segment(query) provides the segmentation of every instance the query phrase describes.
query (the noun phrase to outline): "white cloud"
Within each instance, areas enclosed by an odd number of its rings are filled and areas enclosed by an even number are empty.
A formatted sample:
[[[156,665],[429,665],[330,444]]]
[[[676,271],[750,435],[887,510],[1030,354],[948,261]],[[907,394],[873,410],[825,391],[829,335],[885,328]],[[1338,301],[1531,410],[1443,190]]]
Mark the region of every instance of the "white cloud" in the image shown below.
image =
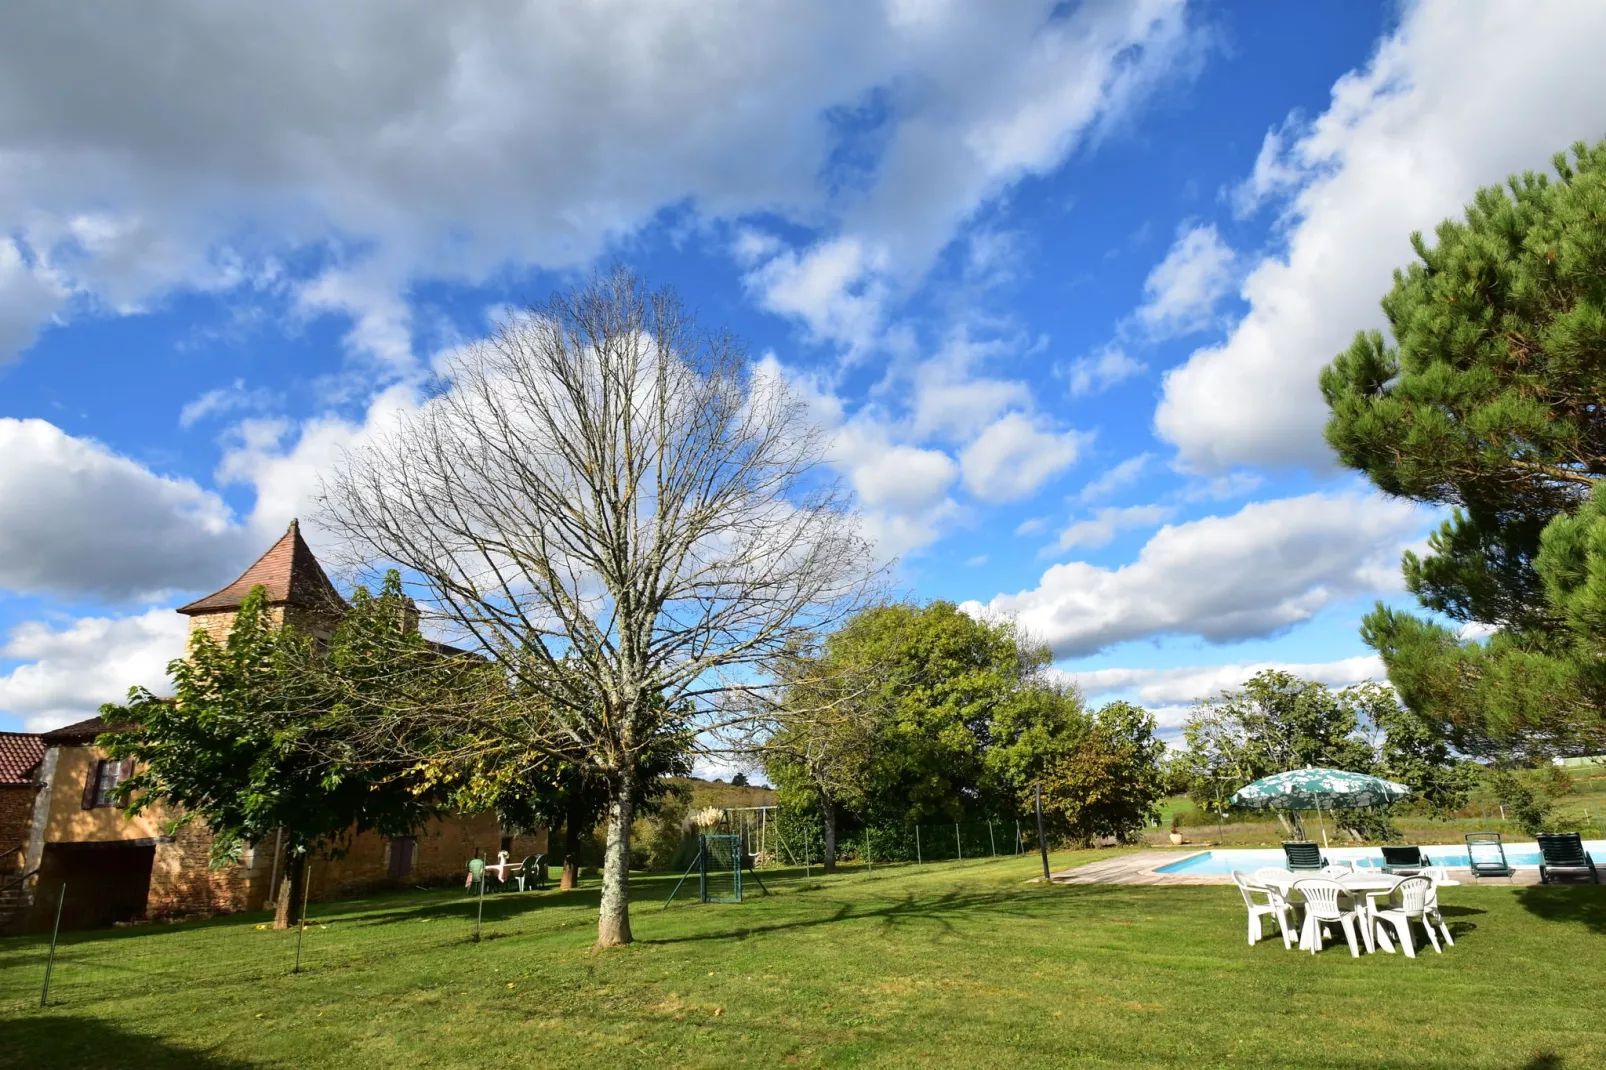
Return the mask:
[[[189,620],[169,609],[152,609],[140,615],[114,619],[99,617],[82,618],[61,629],[37,621],[14,627],[5,646],[0,646],[0,658],[25,661],[0,677],[0,712],[23,719],[27,731],[44,731],[93,716],[103,702],[121,702],[132,685],[143,685],[160,694],[168,691],[165,664],[183,654]]]
[[[1024,382],[993,378],[978,372],[979,365],[1008,353],[1011,347],[1003,341],[978,342],[961,329],[949,336],[935,355],[916,364],[907,377],[912,390],[910,433],[917,441],[933,437],[962,442],[974,437],[1000,413],[1011,407],[1026,408],[1031,404],[1031,391]],[[892,373],[878,390],[885,393],[902,384]]]
[[[882,308],[887,288],[880,274],[886,263],[885,249],[869,249],[858,239],[840,238],[817,245],[803,253],[783,251],[749,273],[745,281],[768,310],[803,320],[815,340],[838,340],[854,350],[866,348],[874,341],[881,325]]]
[[[0,590],[124,601],[158,596],[163,592],[192,589],[227,580],[251,542],[220,497],[189,480],[162,476],[92,440],[74,438],[45,420],[0,419],[0,552]]]
[[[969,558],[965,561],[966,567],[978,567],[986,564],[989,559],[987,554],[979,554]]]
[[[1015,500],[1031,494],[1075,461],[1087,436],[1077,431],[1055,432],[1040,418],[1033,418],[1019,412],[1010,412],[985,429],[960,455],[960,465],[967,488],[981,500],[994,503]]]
[[[966,602],[967,611],[1013,615],[1034,635],[1051,645],[1058,657],[1087,656],[1118,642],[1165,636],[1196,636],[1215,643],[1270,635],[1312,618],[1326,606],[1364,593],[1398,590],[1400,548],[1421,533],[1426,518],[1412,505],[1375,496],[1316,494],[1251,504],[1229,517],[1211,517],[1162,528],[1149,540],[1132,563],[1111,570],[1076,561],[1047,568],[1035,589],[995,596],[986,606]]]
[[[888,443],[850,424],[838,434],[835,447],[862,503],[872,509],[886,508],[896,512],[907,513],[928,509],[942,500],[957,477],[958,468],[953,459],[941,451]]]
[[[1127,379],[1147,371],[1147,365],[1131,357],[1119,346],[1112,344],[1103,348],[1095,356],[1079,358],[1072,362],[1068,370],[1069,390],[1074,398],[1100,393]]]
[[[1077,547],[1097,548],[1108,544],[1120,530],[1147,527],[1162,523],[1176,513],[1175,507],[1151,504],[1117,508],[1100,509],[1093,518],[1074,522],[1060,532],[1056,545],[1057,550],[1065,550]]]
[[[1166,668],[1116,668],[1064,673],[1065,677],[1089,696],[1112,694],[1135,694],[1140,702],[1183,707],[1199,699],[1213,698],[1224,690],[1239,688],[1254,675],[1267,670],[1278,670],[1335,687],[1342,687],[1370,680],[1386,680],[1387,675],[1381,659],[1375,655],[1362,655],[1325,663],[1260,662]]]
[[[28,264],[15,240],[0,240],[0,364],[4,364],[13,354],[31,344],[37,333],[61,305],[67,296],[60,284],[35,264]]]
[[[1136,318],[1152,339],[1179,337],[1210,327],[1218,303],[1231,288],[1235,267],[1235,255],[1222,240],[1213,224],[1190,226],[1182,230],[1164,259],[1151,271],[1144,284],[1145,301],[1136,311]]]
[[[236,379],[230,386],[211,389],[182,406],[179,418],[179,427],[186,429],[205,419],[239,411],[259,410],[271,407],[278,397],[264,388],[247,389],[243,379]]]
[[[1209,473],[1238,464],[1327,466],[1331,457],[1320,435],[1327,415],[1316,384],[1318,370],[1349,344],[1356,331],[1384,325],[1378,302],[1391,284],[1391,271],[1413,258],[1407,236],[1456,215],[1479,187],[1500,183],[1509,173],[1545,168],[1552,154],[1578,139],[1597,140],[1606,129],[1606,69],[1597,46],[1606,36],[1606,5],[1585,0],[1573,3],[1495,4],[1418,3],[1406,6],[1398,29],[1384,40],[1370,63],[1335,83],[1330,109],[1304,128],[1270,133],[1242,202],[1294,190],[1285,218],[1286,251],[1267,255],[1249,272],[1241,290],[1250,310],[1224,343],[1200,349],[1167,376],[1155,423],[1159,433],[1177,447],[1180,464]]]
[[[1099,129],[1122,116],[1164,78],[1189,65],[1197,46],[1180,0],[1138,0],[1128,4],[1082,5],[1065,11],[1062,5],[928,5],[928,16],[911,22],[896,17],[898,70],[879,87],[892,118],[872,131],[876,160],[872,171],[847,175],[831,215],[837,226],[813,251],[777,255],[782,269],[773,280],[759,268],[748,279],[763,294],[778,284],[790,290],[796,270],[819,253],[857,269],[832,272],[830,277],[850,279],[853,287],[826,288],[819,302],[769,301],[772,308],[792,304],[814,335],[857,348],[867,344],[866,326],[886,319],[886,306],[901,286],[919,277],[977,210],[1023,177],[1050,172]],[[847,257],[840,247],[844,241],[877,255]]]
[[[0,286],[0,331],[21,345],[71,292],[86,306],[135,311],[177,288],[233,286],[306,249],[332,258],[330,274],[299,295],[306,304],[354,314],[353,347],[381,357],[402,353],[405,318],[385,314],[384,302],[334,293],[354,271],[404,291],[413,279],[478,280],[508,265],[580,266],[668,209],[706,222],[772,213],[823,234],[835,252],[857,246],[862,278],[846,306],[833,297],[832,279],[852,279],[854,264],[827,270],[812,250],[795,257],[815,273],[773,272],[774,299],[802,315],[825,309],[819,330],[857,332],[876,322],[881,275],[918,276],[980,206],[1023,175],[1044,173],[1193,53],[1182,0],[1082,5],[1066,13],[1052,0],[1006,5],[928,5],[918,19],[877,4],[714,0],[563,5],[524,0],[492,5],[222,1],[149,13],[115,9],[89,20],[60,5],[1,7],[0,19],[0,230],[62,282],[16,306],[17,286]],[[865,251],[883,249],[897,260],[884,266]]]
[[[1014,534],[1019,535],[1033,534],[1046,528],[1047,522],[1045,518],[1038,517],[1025,520],[1018,524],[1014,530]]]
[[[1152,458],[1150,454],[1142,453],[1122,461],[1082,488],[1078,495],[1079,501],[1086,502],[1098,499],[1134,482],[1140,477]]]

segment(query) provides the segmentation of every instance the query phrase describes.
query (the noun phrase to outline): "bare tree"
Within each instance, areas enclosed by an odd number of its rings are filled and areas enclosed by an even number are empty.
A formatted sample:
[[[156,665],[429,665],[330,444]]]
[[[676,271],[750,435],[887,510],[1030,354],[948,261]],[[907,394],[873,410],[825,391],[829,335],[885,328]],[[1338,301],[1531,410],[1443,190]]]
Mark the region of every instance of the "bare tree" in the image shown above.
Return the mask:
[[[443,392],[343,459],[322,492],[323,522],[370,565],[399,565],[433,618],[493,665],[505,683],[447,708],[398,708],[392,723],[369,728],[387,741],[429,738],[439,745],[443,717],[455,746],[481,750],[580,756],[607,785],[609,803],[598,947],[630,943],[628,871],[631,821],[640,797],[643,758],[661,752],[666,738],[684,742],[728,729],[756,705],[742,696],[759,686],[768,659],[841,621],[868,597],[879,573],[849,501],[819,465],[827,441],[799,398],[774,376],[755,373],[732,337],[699,332],[671,291],[650,292],[632,274],[618,271],[506,321],[490,339],[466,348],[446,371]],[[432,721],[421,736],[407,718]]]

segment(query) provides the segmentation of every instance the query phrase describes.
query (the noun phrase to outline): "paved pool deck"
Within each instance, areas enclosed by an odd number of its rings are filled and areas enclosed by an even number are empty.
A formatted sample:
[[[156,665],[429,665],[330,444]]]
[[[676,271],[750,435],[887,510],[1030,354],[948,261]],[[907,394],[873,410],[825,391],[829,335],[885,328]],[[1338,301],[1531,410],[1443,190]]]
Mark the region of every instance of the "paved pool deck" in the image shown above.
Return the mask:
[[[1192,850],[1142,850],[1050,874],[1051,881],[1060,884],[1104,884],[1160,886],[1164,885],[1183,886],[1227,885],[1232,883],[1230,874],[1212,875],[1172,874],[1156,872],[1159,868],[1211,849],[1205,846]],[[1499,886],[1539,884],[1538,868],[1520,868],[1509,878],[1473,877],[1468,868],[1448,868],[1449,876],[1464,885]]]

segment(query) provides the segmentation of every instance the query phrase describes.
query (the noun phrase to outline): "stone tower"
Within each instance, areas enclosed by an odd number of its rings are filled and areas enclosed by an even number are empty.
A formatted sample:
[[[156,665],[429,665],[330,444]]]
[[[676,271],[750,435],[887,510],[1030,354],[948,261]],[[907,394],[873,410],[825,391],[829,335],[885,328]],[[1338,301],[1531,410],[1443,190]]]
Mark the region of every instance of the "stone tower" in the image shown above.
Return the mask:
[[[298,520],[292,520],[285,534],[234,581],[218,591],[179,608],[177,612],[191,617],[191,630],[204,630],[219,644],[226,640],[239,608],[252,588],[260,584],[266,591],[270,618],[276,626],[287,622],[301,632],[327,639],[348,607],[300,534]]]

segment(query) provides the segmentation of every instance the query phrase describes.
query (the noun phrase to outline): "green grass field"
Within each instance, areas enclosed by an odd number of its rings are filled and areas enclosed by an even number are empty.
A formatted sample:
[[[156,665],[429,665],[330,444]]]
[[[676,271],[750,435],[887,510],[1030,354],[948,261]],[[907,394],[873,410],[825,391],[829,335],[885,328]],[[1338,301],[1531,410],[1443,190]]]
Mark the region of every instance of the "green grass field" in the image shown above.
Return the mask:
[[[1242,908],[1235,889],[1029,885],[1039,862],[1028,858],[834,875],[772,874],[775,895],[738,905],[678,905],[659,911],[667,880],[638,879],[633,948],[593,954],[595,890],[488,898],[484,940],[470,943],[472,904],[459,892],[422,892],[319,907],[306,935],[307,973],[289,975],[294,935],[257,929],[261,916],[119,930],[65,942],[56,969],[58,1005],[38,1010],[39,941],[0,941],[0,1066],[93,1068],[699,1066],[1061,1067],[1065,1066],[1575,1068],[1606,1066],[1600,963],[1606,955],[1606,895],[1599,887],[1450,889],[1443,902],[1459,944],[1445,955],[1352,957],[1338,946],[1316,956],[1285,951],[1277,940],[1246,947]],[[1109,854],[1056,855],[1056,868]]]

